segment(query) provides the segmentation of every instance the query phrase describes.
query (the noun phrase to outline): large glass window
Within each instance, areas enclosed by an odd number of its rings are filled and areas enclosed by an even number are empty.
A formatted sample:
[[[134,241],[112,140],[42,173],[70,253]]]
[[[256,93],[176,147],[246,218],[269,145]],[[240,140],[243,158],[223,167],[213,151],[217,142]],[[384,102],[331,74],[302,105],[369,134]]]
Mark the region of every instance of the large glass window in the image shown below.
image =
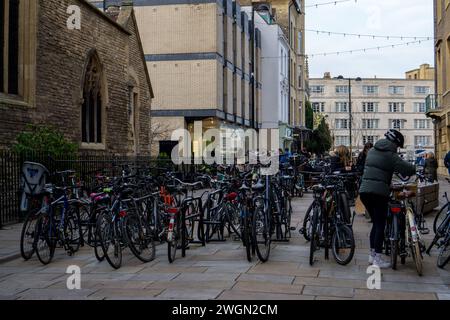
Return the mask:
[[[317,113],[321,113],[325,112],[325,103],[323,102],[313,102],[312,105],[313,112]]]
[[[336,129],[348,129],[349,127],[349,120],[347,119],[336,119],[335,121],[335,125]]]
[[[314,85],[310,87],[310,92],[313,93],[324,93],[324,86],[320,85]]]
[[[363,102],[363,112],[368,113],[378,112],[378,103],[372,102]]]
[[[379,119],[363,119],[363,129],[378,129],[379,125]]]
[[[378,86],[363,86],[363,94],[366,95],[373,95],[378,94]]]
[[[431,136],[416,136],[414,137],[415,141],[415,146],[418,147],[430,146],[431,144]]]
[[[423,102],[416,102],[418,103],[414,103],[414,112],[421,113],[425,113],[426,111],[426,104]]]
[[[389,93],[392,95],[403,95],[404,93],[404,87],[402,86],[389,86]]]
[[[336,86],[336,93],[339,94],[348,94],[349,92],[349,87],[344,85],[340,85]]]
[[[389,121],[390,129],[394,129],[399,130],[406,128],[405,127],[406,120],[402,119],[392,119],[390,120]]]
[[[348,112],[348,103],[346,102],[336,102],[335,106],[336,108],[336,112],[341,113]]]
[[[405,103],[396,102],[392,102],[390,103],[389,104],[389,112],[394,113],[398,113],[403,112],[406,110],[404,109]]]
[[[415,119],[414,121],[414,125],[415,129],[430,129],[431,127],[431,120],[429,119]]]
[[[370,143],[374,144],[379,140],[379,136],[375,136],[372,135],[368,136],[363,136],[363,144]]]
[[[413,89],[415,90],[415,94],[418,95],[425,95],[430,93],[430,87],[424,86],[417,86]]]

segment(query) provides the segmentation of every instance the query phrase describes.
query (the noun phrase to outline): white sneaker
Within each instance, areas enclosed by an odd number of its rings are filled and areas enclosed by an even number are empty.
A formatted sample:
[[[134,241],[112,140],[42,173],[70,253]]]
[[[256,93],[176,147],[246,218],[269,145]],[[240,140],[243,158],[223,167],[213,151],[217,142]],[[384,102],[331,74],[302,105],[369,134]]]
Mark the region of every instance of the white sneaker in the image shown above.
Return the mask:
[[[388,261],[383,260],[382,255],[380,254],[376,254],[373,262],[373,266],[376,266],[380,268],[381,269],[386,269],[391,267],[391,263]]]
[[[375,250],[373,249],[371,249],[369,256],[368,262],[370,266],[371,265],[372,265],[374,261],[375,257]]]

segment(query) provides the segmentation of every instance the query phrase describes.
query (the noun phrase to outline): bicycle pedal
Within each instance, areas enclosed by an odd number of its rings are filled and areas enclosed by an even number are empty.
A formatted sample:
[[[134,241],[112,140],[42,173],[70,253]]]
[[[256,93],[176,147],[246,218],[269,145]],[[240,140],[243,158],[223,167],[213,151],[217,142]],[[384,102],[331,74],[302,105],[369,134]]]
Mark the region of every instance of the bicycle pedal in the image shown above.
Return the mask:
[[[296,227],[290,227],[290,231],[295,231],[296,229]]]
[[[424,229],[420,229],[420,232],[424,235],[426,235],[430,233],[430,230],[427,228],[422,228]]]

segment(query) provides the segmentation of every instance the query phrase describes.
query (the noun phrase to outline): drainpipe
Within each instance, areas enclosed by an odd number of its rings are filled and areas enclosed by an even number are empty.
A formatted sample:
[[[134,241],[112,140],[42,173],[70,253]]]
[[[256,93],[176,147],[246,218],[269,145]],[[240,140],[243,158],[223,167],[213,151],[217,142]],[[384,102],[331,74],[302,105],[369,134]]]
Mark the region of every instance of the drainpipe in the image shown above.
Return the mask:
[[[251,72],[252,90],[252,94],[251,119],[251,123],[253,128],[256,129],[255,118],[255,96],[256,92],[255,87],[255,79],[256,81],[255,74],[255,19],[255,14],[254,5],[252,5],[252,28],[251,32],[252,54],[252,65]]]

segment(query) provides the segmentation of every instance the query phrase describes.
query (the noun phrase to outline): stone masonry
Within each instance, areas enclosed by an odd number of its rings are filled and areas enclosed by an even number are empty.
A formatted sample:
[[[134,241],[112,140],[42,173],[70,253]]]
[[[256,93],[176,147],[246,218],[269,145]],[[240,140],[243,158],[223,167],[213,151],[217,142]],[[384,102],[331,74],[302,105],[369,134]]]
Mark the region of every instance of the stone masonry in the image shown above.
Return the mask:
[[[107,90],[104,109],[106,114],[104,134],[105,140],[100,150],[117,153],[131,153],[131,148],[128,136],[129,132],[128,110],[130,98],[129,89],[130,82],[137,85],[139,94],[138,111],[138,153],[145,154],[150,153],[149,140],[151,100],[153,94],[132,6],[121,6],[117,16],[113,18],[103,13],[85,0],[39,0],[37,13],[36,58],[36,65],[26,67],[36,68],[36,78],[31,80],[36,89],[34,103],[30,105],[20,101],[20,97],[13,97],[19,102],[11,103],[11,99],[0,99],[0,147],[6,147],[14,142],[16,136],[28,123],[53,125],[63,132],[66,137],[81,144],[81,113],[83,78],[89,52],[96,51],[103,69]],[[67,28],[67,19],[71,16],[67,12],[68,5],[77,5],[81,10],[81,30],[71,30]]]

